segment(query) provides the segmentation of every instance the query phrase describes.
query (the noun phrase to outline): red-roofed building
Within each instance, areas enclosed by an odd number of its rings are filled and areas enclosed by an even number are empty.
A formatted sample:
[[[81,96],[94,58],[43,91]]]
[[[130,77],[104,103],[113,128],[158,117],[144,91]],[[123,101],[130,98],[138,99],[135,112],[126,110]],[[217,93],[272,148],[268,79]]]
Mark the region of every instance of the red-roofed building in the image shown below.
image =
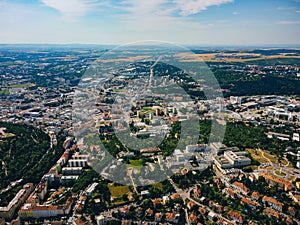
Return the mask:
[[[171,199],[174,200],[180,199],[180,195],[176,193],[175,193],[171,195]]]
[[[196,215],[192,213],[189,217],[189,219],[191,223],[192,224],[196,224],[197,222],[197,216]]]
[[[179,220],[180,216],[180,214],[178,213],[172,212],[168,212],[167,211],[165,220],[168,222],[169,222],[177,224]]]
[[[293,220],[289,217],[288,216],[285,220],[287,223],[292,224],[293,224]]]
[[[251,221],[247,224],[250,225],[258,225],[258,224],[252,221]]]
[[[196,203],[194,201],[190,201],[190,203],[189,201],[187,205],[188,209],[192,210],[190,209],[193,209],[196,205]]]
[[[251,195],[253,199],[258,200],[260,196],[260,193],[258,192],[253,192],[252,195]]]
[[[209,201],[208,205],[209,203],[209,207],[212,207],[216,205],[216,203],[214,201],[210,200]]]
[[[161,198],[154,198],[156,199],[152,199],[152,202],[155,207],[160,204],[162,203],[162,202]]]
[[[148,217],[152,217],[154,213],[152,209],[148,208],[145,212],[145,215]]]
[[[250,190],[242,183],[235,181],[232,185],[242,193],[244,194],[248,194]]]
[[[233,220],[238,223],[243,223],[243,218],[239,213],[232,211],[231,210],[228,214],[229,218]]]
[[[275,211],[268,208],[266,208],[266,210],[265,208],[263,212],[270,216],[275,218],[278,219],[280,218],[280,215],[276,212]]]
[[[201,207],[197,210],[203,215],[204,215],[208,212],[207,211],[205,207]]]
[[[292,183],[288,181],[281,179],[272,175],[267,174],[263,172],[259,172],[261,173],[259,174],[265,178],[268,183],[269,181],[269,183],[274,185],[277,184],[281,187],[282,187],[287,191],[292,189]]]
[[[200,190],[198,186],[197,186],[193,189],[194,197],[196,198],[200,198],[201,191]]]
[[[235,199],[236,195],[234,191],[233,190],[229,188],[225,188],[223,191],[226,195],[232,197],[230,198]]]
[[[264,196],[262,200],[262,202],[268,204],[266,205],[270,206],[279,211],[282,211],[283,204],[275,199],[271,197],[265,196]]]
[[[253,209],[256,209],[259,205],[257,203],[250,200],[246,198],[242,198],[241,201],[242,203],[247,205]]]
[[[157,213],[155,213],[154,218],[155,222],[161,222],[162,218],[162,214],[159,212]]]
[[[296,209],[294,207],[290,206],[288,208],[288,214],[293,215],[291,216],[295,216],[296,212]]]

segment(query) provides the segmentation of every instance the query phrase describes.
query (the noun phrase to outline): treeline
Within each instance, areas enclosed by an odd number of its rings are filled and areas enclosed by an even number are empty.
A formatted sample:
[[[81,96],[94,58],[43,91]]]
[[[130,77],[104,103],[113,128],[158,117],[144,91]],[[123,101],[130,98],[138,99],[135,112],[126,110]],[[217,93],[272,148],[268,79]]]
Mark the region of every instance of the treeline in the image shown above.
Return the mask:
[[[233,82],[233,85],[229,88],[230,92],[225,94],[227,98],[230,95],[238,96],[261,95],[300,95],[300,80],[297,80],[286,78],[269,76],[267,77],[262,77],[261,79],[249,81],[237,81]]]

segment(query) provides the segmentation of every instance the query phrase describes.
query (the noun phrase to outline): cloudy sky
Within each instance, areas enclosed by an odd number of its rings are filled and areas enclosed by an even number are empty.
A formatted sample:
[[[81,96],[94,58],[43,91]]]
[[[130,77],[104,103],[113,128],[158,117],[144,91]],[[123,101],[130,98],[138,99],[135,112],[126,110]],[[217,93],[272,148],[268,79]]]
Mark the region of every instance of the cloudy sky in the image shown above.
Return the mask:
[[[221,45],[267,45],[300,44],[300,0],[0,0],[0,43],[71,43],[94,44],[121,44],[144,40],[159,40],[173,42],[180,44]]]

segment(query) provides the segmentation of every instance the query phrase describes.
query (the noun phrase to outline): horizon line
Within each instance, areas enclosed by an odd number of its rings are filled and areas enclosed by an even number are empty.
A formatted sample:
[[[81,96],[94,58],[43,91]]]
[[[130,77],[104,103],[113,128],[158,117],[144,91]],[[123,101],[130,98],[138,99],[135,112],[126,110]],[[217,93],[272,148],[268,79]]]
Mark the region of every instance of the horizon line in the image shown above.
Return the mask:
[[[175,44],[184,46],[189,47],[202,47],[206,48],[219,47],[259,47],[278,48],[284,48],[282,47],[289,48],[300,48],[300,43],[298,44],[191,44],[173,43]],[[0,46],[10,46],[8,45],[15,46],[13,45],[18,46],[22,45],[25,46],[40,46],[44,45],[49,46],[100,46],[115,46],[126,45],[126,43],[113,44],[105,43],[0,43]],[[147,46],[147,44],[144,45]]]

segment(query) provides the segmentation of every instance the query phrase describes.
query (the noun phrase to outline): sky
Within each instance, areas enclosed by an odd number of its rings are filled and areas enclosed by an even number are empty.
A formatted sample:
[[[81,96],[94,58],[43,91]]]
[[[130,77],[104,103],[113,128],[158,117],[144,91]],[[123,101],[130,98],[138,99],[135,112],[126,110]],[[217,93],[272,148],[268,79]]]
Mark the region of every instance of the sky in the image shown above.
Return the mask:
[[[179,44],[198,45],[208,46],[215,45],[300,45],[300,0],[22,0],[0,0],[0,43],[14,44],[19,43],[26,43],[31,44],[35,43],[68,44],[123,44],[146,40],[154,40],[172,42]]]

